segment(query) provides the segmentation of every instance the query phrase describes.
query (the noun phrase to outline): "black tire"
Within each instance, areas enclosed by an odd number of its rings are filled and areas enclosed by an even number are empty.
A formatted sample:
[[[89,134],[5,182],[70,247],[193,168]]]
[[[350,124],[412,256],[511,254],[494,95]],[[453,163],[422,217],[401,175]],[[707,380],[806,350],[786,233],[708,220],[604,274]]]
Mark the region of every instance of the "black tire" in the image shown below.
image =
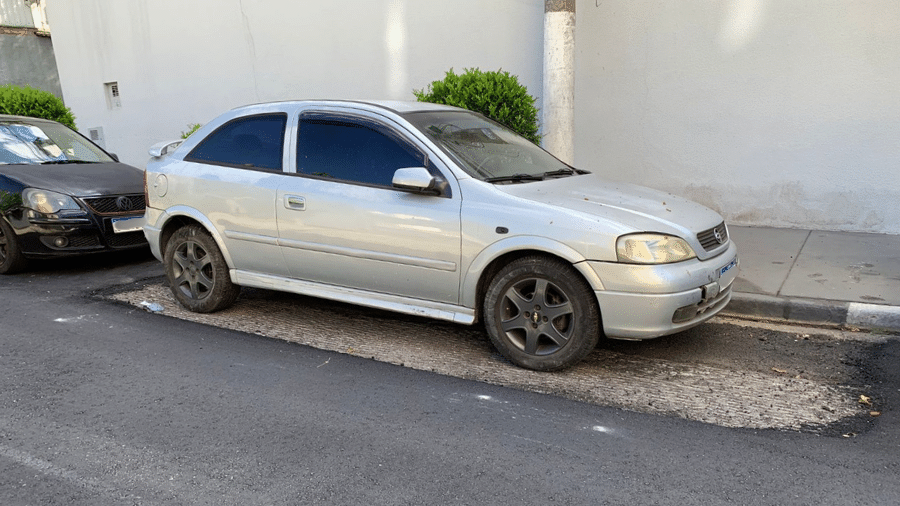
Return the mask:
[[[11,274],[19,272],[25,269],[28,263],[22,252],[17,236],[10,225],[0,216],[0,274]]]
[[[569,367],[579,362],[595,348],[599,339],[599,314],[593,291],[576,270],[563,261],[547,257],[531,256],[518,259],[508,264],[495,275],[486,292],[483,309],[486,329],[494,345],[501,354],[518,366],[539,371],[552,371]]]
[[[240,287],[231,282],[228,267],[215,241],[201,226],[190,225],[178,229],[168,241],[164,257],[165,272],[174,296],[181,305],[192,312],[207,313],[218,311],[232,305],[239,295]]]

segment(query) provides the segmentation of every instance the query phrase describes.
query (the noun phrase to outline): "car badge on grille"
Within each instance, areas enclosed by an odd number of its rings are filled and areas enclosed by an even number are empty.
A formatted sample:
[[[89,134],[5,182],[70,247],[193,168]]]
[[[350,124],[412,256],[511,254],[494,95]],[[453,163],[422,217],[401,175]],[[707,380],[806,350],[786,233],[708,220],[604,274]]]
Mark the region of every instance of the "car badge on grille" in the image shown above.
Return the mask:
[[[714,229],[714,236],[718,244],[723,244],[726,240],[723,233],[718,229]]]
[[[116,199],[116,205],[119,211],[129,211],[134,209],[134,204],[131,198],[125,196],[121,196]]]

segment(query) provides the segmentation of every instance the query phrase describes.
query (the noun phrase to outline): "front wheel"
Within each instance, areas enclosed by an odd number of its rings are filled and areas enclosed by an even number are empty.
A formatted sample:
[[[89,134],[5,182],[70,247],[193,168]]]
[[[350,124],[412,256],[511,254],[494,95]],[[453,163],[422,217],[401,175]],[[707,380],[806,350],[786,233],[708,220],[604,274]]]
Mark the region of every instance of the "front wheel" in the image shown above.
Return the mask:
[[[179,303],[191,311],[201,313],[211,313],[232,305],[239,295],[240,287],[231,283],[228,266],[214,239],[202,228],[196,225],[188,225],[176,231],[167,244],[164,259],[166,275],[174,296]]]
[[[7,224],[6,220],[0,217],[0,274],[12,274],[24,270],[27,264],[27,260],[22,253],[17,237],[11,226]]]
[[[525,368],[542,371],[552,371],[572,366],[589,354],[596,346],[599,339],[599,314],[592,290],[578,273],[569,264],[553,258],[535,256],[520,258],[508,264],[495,275],[486,292],[483,311],[487,332],[498,351],[515,364]]]

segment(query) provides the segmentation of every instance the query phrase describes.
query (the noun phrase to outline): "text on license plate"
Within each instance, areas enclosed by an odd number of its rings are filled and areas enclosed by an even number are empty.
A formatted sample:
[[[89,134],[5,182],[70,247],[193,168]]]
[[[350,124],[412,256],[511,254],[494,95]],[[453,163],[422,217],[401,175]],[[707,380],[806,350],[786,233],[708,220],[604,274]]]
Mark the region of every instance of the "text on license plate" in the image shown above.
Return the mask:
[[[144,215],[139,216],[120,218],[115,218],[111,220],[114,233],[120,233],[133,232],[142,230],[144,221]]]
[[[728,271],[733,268],[737,265],[737,257],[733,258],[731,262],[730,262],[719,270],[719,275],[720,277],[726,273]]]

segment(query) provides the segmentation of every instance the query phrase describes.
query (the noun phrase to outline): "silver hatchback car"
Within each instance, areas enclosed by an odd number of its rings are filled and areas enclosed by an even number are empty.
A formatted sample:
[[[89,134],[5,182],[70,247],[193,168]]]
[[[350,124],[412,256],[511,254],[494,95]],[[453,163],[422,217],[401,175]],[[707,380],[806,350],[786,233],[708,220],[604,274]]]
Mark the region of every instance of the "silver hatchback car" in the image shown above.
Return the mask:
[[[374,101],[295,101],[246,106],[225,113],[182,142],[154,145],[146,171],[146,235],[155,256],[162,261],[175,298],[190,311],[213,312],[233,304],[242,286],[286,291],[467,324],[483,321],[494,346],[516,365],[537,370],[556,370],[575,364],[593,350],[600,336],[637,340],[679,332],[709,319],[729,302],[738,264],[736,249],[721,216],[706,207],[660,191],[606,180],[564,163],[508,129],[474,112],[429,103]]]

